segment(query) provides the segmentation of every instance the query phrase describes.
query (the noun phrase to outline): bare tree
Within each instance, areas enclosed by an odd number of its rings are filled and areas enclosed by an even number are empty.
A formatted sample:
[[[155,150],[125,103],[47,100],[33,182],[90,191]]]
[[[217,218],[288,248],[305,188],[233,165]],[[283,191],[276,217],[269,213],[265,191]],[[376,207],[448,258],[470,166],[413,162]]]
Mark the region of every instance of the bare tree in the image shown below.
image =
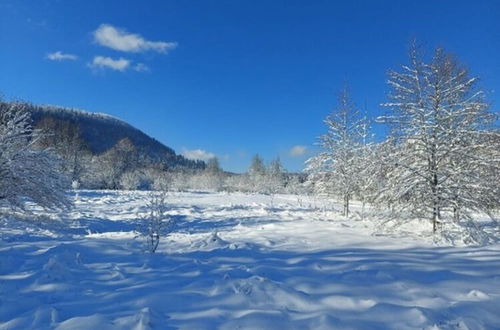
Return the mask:
[[[136,148],[130,139],[125,138],[118,141],[111,149],[107,150],[104,154],[100,155],[96,158],[98,165],[103,176],[103,180],[106,187],[112,189],[121,189],[120,180],[125,173],[136,170],[138,166],[138,154]]]
[[[62,160],[63,171],[69,175],[72,181],[76,180],[81,181],[84,169],[84,163],[89,161],[91,156],[91,152],[89,148],[82,139],[79,127],[77,124],[64,120],[56,120],[50,117],[46,117],[37,123],[36,128],[42,132],[41,138],[36,142],[37,146],[43,149],[52,148]]]

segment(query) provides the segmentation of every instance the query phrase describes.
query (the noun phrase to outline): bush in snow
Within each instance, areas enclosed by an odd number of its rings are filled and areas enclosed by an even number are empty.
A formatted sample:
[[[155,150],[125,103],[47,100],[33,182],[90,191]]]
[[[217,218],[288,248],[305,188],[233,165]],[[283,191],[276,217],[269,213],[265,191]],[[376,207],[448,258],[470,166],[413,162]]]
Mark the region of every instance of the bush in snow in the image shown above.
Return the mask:
[[[151,190],[153,183],[153,179],[149,178],[147,174],[140,170],[130,171],[126,172],[121,176],[120,181],[120,188],[126,190]]]
[[[142,234],[146,240],[146,248],[149,253],[155,253],[158,247],[161,237],[168,234],[173,229],[173,220],[167,213],[168,209],[167,200],[167,193],[164,191],[157,193],[152,192],[148,202],[146,205],[146,213],[142,216],[143,224]]]
[[[151,176],[151,177],[153,181],[152,186],[153,190],[162,191],[167,191],[171,188],[173,179],[171,174],[170,173],[162,172],[155,173],[153,172]]]
[[[4,202],[13,207],[23,208],[26,201],[29,200],[45,208],[53,208],[66,209],[72,205],[65,192],[69,185],[69,181],[60,173],[61,165],[58,158],[48,150],[32,148],[41,136],[40,132],[32,129],[30,115],[26,108],[26,104],[20,103],[0,103],[0,201]]]

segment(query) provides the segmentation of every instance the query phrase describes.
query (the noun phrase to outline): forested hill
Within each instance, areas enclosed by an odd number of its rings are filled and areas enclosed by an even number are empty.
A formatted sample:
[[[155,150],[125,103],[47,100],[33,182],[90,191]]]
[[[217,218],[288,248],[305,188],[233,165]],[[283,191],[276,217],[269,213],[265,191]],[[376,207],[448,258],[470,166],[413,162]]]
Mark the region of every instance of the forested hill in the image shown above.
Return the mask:
[[[167,147],[124,121],[103,113],[95,113],[78,110],[57,107],[41,106],[33,106],[31,110],[34,126],[36,126],[44,119],[49,118],[58,121],[64,121],[77,125],[82,138],[94,153],[99,154],[114,146],[118,141],[124,138],[128,138],[136,147],[141,148],[147,151],[151,154],[159,153],[168,154],[175,154],[171,148]]]
[[[129,124],[121,120],[106,114],[100,113],[95,113],[79,110],[53,106],[43,106],[29,105],[29,110],[32,114],[33,126],[48,131],[60,138],[65,130],[70,130],[72,135],[76,134],[78,138],[82,141],[90,152],[94,155],[99,155],[104,153],[116,146],[119,141],[129,140],[137,152],[139,158],[162,163],[168,168],[175,169],[193,169],[204,168],[205,164],[199,161],[195,161],[187,159],[181,155],[177,155],[174,150],[168,147]]]

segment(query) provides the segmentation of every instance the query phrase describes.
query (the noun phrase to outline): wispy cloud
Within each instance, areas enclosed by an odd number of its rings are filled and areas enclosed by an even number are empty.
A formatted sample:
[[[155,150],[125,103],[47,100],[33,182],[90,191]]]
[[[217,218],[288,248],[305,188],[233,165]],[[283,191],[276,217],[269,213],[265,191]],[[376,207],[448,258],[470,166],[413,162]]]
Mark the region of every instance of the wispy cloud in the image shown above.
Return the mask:
[[[118,28],[108,24],[101,24],[93,33],[95,42],[103,46],[116,50],[126,52],[142,52],[152,50],[161,53],[165,53],[177,47],[177,42],[151,41],[144,39],[141,35],[130,33],[124,29]]]
[[[149,72],[150,70],[148,66],[143,63],[138,63],[133,66],[133,70],[137,71],[138,72]]]
[[[127,70],[130,66],[131,61],[125,58],[113,59],[109,57],[99,56],[95,56],[93,59],[92,63],[89,64],[90,67],[96,69],[103,69],[107,68],[118,71],[123,71]]]
[[[201,149],[195,149],[191,150],[183,148],[181,154],[185,157],[189,159],[196,160],[208,161],[208,160],[213,158],[217,156],[214,154]]]
[[[73,54],[63,53],[60,51],[55,51],[57,52],[50,53],[46,55],[46,58],[53,61],[74,60],[78,60],[78,56]]]
[[[292,147],[289,152],[290,156],[295,157],[300,157],[305,155],[307,151],[307,147],[302,145],[296,145]]]

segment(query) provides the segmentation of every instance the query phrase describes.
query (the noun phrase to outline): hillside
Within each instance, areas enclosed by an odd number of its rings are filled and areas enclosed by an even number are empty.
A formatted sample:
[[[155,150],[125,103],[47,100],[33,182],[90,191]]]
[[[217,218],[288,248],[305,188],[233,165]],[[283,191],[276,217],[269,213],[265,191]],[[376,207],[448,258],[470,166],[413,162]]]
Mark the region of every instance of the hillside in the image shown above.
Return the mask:
[[[56,122],[62,122],[69,123],[77,128],[80,137],[90,150],[93,155],[98,155],[107,151],[118,143],[121,139],[128,139],[138,151],[138,157],[142,159],[148,159],[155,162],[161,162],[166,164],[168,168],[186,168],[193,169],[204,168],[205,164],[200,161],[195,161],[187,159],[181,155],[177,155],[173,149],[165,145],[129,124],[119,119],[103,113],[95,113],[79,110],[53,106],[40,106],[30,105],[29,109],[32,114],[33,124],[36,127],[42,120],[50,119]],[[60,132],[52,132],[57,135]]]

